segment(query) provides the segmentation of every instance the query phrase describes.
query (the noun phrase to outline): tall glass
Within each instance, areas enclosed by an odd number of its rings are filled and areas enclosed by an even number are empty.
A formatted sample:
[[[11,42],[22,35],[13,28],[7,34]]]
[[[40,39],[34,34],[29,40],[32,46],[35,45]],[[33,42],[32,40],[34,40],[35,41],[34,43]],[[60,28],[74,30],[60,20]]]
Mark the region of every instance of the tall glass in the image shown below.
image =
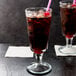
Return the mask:
[[[73,54],[71,53],[76,53],[75,47],[74,49],[72,46],[72,42],[74,35],[75,37],[76,31],[76,6],[74,5],[73,4],[73,3],[66,0],[64,0],[60,2],[60,11],[61,21],[62,33],[63,31],[63,36],[65,36],[66,40],[66,46],[58,48],[60,49],[58,50],[62,53],[64,53],[71,54],[69,53]]]
[[[28,34],[29,38],[30,45],[31,49],[34,53],[37,61],[34,63],[28,66],[27,69],[30,73],[37,74],[44,74],[49,72],[49,70],[50,72],[52,68],[50,64],[43,62],[42,63],[42,58],[43,54],[46,50],[47,48],[49,35],[50,29],[51,19],[52,15],[52,11],[50,8],[50,10],[46,12],[46,8],[42,7],[36,7],[32,8],[27,8],[25,9],[25,13],[27,21]]]

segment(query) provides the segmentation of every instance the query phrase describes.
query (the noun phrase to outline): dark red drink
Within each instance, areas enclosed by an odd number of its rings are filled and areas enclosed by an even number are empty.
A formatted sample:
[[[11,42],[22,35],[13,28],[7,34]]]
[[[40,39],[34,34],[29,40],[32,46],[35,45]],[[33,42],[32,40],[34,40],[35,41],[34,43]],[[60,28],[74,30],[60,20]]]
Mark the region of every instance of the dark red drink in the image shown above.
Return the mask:
[[[75,35],[76,31],[76,6],[72,6],[72,4],[68,3],[65,4],[60,6],[60,10],[61,18],[62,29],[65,36],[70,39],[71,38]]]
[[[46,17],[47,16],[41,16],[31,17],[27,17],[28,28],[28,32],[30,43],[32,49],[35,53],[39,54],[43,53],[43,51],[47,46],[48,39],[50,30],[51,17],[50,14],[44,14],[46,15],[50,15]]]

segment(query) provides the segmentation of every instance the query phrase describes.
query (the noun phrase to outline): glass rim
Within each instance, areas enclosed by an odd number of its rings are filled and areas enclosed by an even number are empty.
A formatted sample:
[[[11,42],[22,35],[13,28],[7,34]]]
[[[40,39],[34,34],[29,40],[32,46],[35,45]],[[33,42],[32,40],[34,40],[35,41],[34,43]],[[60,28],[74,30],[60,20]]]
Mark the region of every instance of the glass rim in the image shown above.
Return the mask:
[[[29,9],[34,9],[37,8],[35,9],[40,8],[44,8],[46,11],[46,7],[27,7],[26,9],[25,7],[25,12]],[[52,12],[52,8],[50,8],[50,12]]]
[[[59,4],[60,7],[63,8],[69,8],[64,6],[68,5],[72,5],[74,3],[67,1],[68,2],[64,1],[60,1]]]
[[[73,4],[72,2],[66,1],[68,2],[64,1],[59,1],[60,6],[62,4],[68,3]]]

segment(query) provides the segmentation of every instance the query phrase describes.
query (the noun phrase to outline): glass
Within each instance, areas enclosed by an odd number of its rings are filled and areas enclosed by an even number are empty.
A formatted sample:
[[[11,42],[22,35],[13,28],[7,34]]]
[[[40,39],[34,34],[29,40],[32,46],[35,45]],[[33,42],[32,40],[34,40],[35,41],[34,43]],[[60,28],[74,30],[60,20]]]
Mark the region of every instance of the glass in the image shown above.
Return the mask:
[[[51,65],[45,62],[42,62],[42,57],[47,48],[49,35],[50,30],[51,18],[52,14],[52,10],[51,9],[47,12],[46,13],[46,8],[42,7],[33,7],[35,8],[31,7],[33,8],[27,8],[25,9],[25,13],[27,21],[28,36],[29,38],[30,46],[32,51],[34,52],[36,60],[38,60],[36,62],[28,66],[27,69],[30,73],[35,74],[44,74],[50,72],[52,68]]]
[[[75,37],[76,31],[76,6],[73,6],[73,3],[69,1],[64,0],[60,2],[60,12],[61,20],[61,24],[63,36],[65,36],[66,40],[66,46],[60,47],[59,50],[62,54],[63,53],[67,54],[65,53],[69,54],[72,53],[70,54],[74,53],[72,54],[76,53],[76,51],[74,47],[72,47],[72,42],[74,35]]]

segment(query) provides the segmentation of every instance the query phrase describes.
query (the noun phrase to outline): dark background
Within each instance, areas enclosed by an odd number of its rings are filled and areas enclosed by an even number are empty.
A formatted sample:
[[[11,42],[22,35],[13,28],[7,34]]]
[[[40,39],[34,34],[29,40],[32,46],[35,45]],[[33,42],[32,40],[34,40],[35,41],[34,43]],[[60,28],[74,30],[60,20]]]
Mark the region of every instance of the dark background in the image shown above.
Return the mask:
[[[0,43],[7,43],[19,45],[28,45],[28,41],[27,28],[25,16],[25,11],[24,13],[25,8],[30,7],[39,7],[43,6],[41,7],[46,7],[48,2],[48,0],[0,0]],[[59,6],[59,1],[61,0],[52,0],[52,4],[51,6],[53,10],[52,20],[51,25],[50,33],[49,42],[50,46],[52,46],[56,44],[65,44],[65,40],[63,36],[62,37],[61,26],[60,28],[61,24],[60,21]]]
[[[0,43],[8,43],[12,45],[28,45],[28,41],[27,28],[25,16],[25,11],[24,13],[25,8],[30,7],[37,7],[41,6],[46,7],[48,2],[48,0],[0,0]],[[43,61],[47,62],[51,64],[53,69],[52,72],[44,76],[76,76],[76,59],[74,56],[74,60],[72,57],[57,57],[54,51],[54,45],[57,44],[61,44],[61,45],[65,44],[65,39],[62,35],[61,28],[60,18],[59,9],[59,1],[61,0],[52,0],[52,4],[51,6],[53,10],[52,20],[51,24],[49,40],[49,48],[44,55],[43,60]],[[8,75],[9,76],[33,76],[35,75],[31,75],[25,70],[26,68],[29,64],[30,63],[36,59],[32,58],[5,58],[4,56],[8,47],[10,46],[6,44],[0,44],[0,76]],[[73,43],[75,43],[76,45],[75,41],[76,43],[76,39],[75,37]]]

